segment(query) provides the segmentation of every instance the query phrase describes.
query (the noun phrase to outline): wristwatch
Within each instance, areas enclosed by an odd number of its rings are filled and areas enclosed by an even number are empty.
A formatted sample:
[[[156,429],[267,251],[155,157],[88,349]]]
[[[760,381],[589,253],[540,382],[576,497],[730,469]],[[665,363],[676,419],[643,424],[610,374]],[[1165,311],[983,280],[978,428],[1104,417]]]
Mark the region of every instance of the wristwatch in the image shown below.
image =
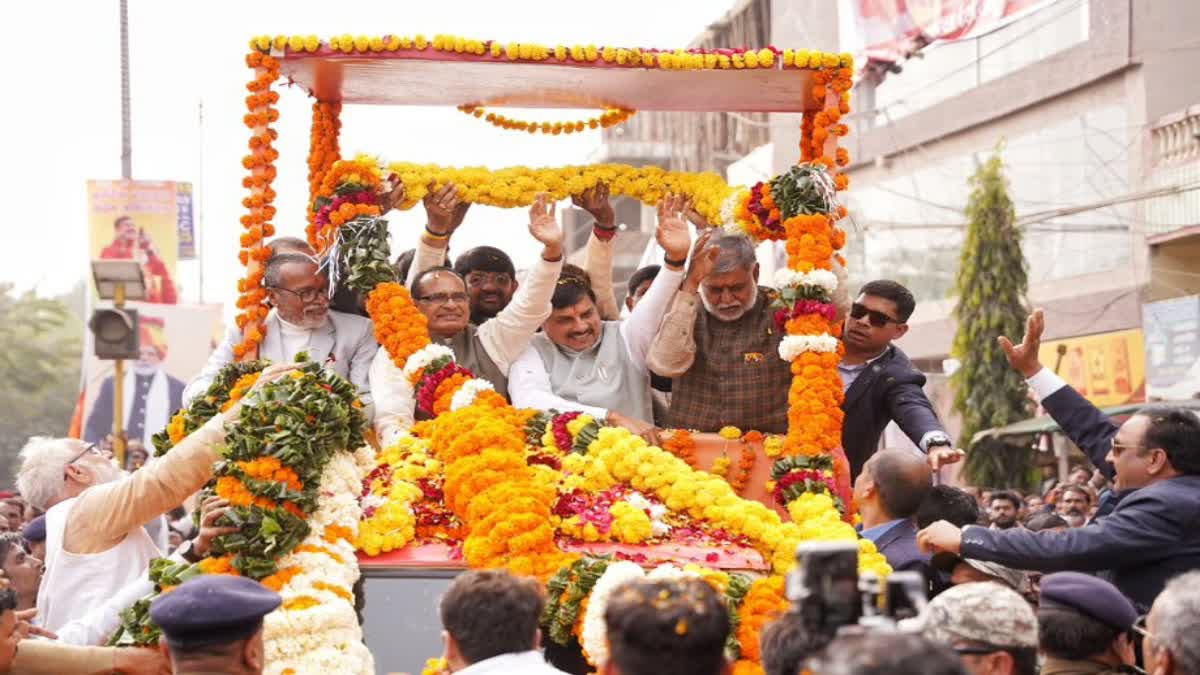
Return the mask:
[[[926,453],[935,446],[953,447],[952,441],[948,435],[941,432],[931,434],[926,446]]]
[[[187,540],[178,550],[178,552],[183,559],[189,563],[196,564],[203,558],[194,551],[194,540]]]

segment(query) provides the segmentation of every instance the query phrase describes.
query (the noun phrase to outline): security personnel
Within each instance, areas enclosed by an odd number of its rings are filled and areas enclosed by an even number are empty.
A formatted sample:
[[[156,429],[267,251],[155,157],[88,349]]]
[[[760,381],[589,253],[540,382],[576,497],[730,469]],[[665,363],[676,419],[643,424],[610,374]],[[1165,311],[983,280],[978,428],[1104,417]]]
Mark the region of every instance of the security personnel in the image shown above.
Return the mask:
[[[1041,675],[1106,675],[1138,672],[1133,667],[1135,663],[1133,635],[1138,616],[1133,604],[1112,584],[1100,578],[1076,572],[1059,572],[1042,577],[1038,613],[1039,647],[1045,657]]]
[[[260,675],[265,663],[262,635],[263,617],[281,605],[280,596],[257,582],[243,577],[223,575],[204,575],[192,579],[153,601],[149,615],[161,629],[170,653],[173,671],[177,675],[203,675],[213,673],[224,673],[238,675]]]

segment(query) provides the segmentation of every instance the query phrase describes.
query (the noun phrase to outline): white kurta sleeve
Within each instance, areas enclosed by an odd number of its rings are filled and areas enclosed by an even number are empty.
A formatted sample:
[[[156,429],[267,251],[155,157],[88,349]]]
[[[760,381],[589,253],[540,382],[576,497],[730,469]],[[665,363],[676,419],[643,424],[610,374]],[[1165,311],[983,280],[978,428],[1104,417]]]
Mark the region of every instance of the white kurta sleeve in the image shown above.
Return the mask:
[[[376,353],[369,370],[369,384],[374,404],[374,426],[381,447],[385,448],[395,443],[399,436],[413,425],[415,410],[415,399],[411,384],[405,379],[401,370],[396,367],[386,349],[380,348]]]

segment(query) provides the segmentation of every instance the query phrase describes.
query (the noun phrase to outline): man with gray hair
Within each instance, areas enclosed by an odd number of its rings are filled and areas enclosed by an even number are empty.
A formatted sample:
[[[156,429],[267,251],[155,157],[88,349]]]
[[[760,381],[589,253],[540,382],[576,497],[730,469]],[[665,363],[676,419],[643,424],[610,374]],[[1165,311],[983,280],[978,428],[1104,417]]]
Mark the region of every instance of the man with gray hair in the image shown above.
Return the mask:
[[[785,333],[775,325],[772,290],[758,285],[759,269],[752,242],[742,235],[718,234],[706,245],[694,252],[686,277],[659,328],[646,359],[652,373],[673,378],[673,396],[666,423],[671,427],[713,432],[729,425],[771,433],[784,433],[787,429],[787,394],[791,379],[790,363],[780,358],[778,348]],[[844,295],[834,299],[843,312],[849,301]]]
[[[1136,624],[1134,630],[1144,635],[1143,651],[1146,672],[1155,675],[1200,675],[1200,640],[1196,639],[1200,632],[1200,571],[1190,571],[1171,579],[1157,598],[1144,622],[1144,627]]]

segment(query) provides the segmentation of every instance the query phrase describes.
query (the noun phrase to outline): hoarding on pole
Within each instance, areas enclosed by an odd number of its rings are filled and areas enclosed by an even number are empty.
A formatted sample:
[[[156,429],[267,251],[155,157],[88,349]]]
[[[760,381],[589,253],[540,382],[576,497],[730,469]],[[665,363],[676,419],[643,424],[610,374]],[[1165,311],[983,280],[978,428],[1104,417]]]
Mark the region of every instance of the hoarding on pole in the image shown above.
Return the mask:
[[[174,304],[178,302],[176,267],[180,249],[178,184],[171,181],[87,181],[90,259],[136,260],[141,264],[146,284],[146,302],[161,304]]]

